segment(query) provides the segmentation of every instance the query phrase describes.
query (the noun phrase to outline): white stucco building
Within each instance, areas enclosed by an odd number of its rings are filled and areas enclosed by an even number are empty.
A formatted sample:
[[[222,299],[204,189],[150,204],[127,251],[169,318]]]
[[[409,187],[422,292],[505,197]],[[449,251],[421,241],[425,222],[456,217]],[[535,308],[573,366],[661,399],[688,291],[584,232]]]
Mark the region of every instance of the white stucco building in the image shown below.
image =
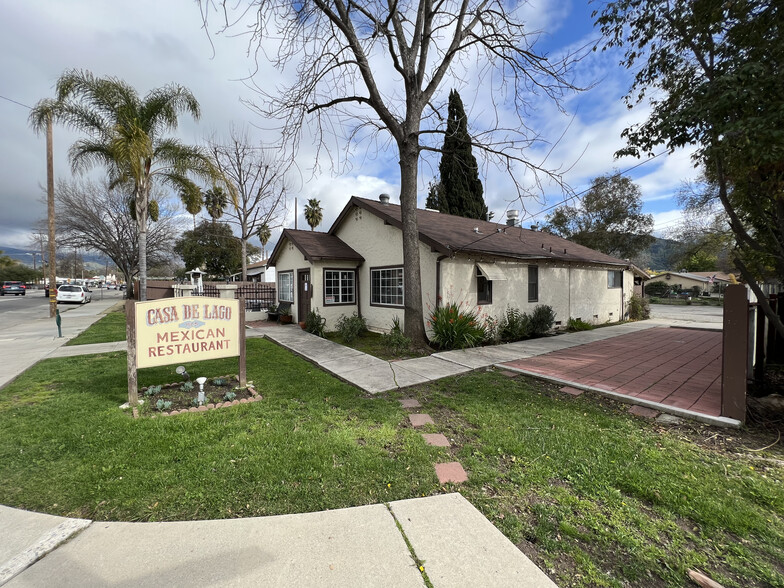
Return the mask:
[[[556,325],[565,326],[569,318],[578,318],[594,324],[619,321],[627,317],[627,304],[635,285],[645,274],[629,263],[544,232],[454,216],[421,209],[417,211],[423,304],[426,315],[439,301],[458,302],[499,318],[510,305],[529,313],[539,304],[551,305],[556,314]],[[387,331],[397,315],[402,325],[405,303],[401,219],[400,206],[381,201],[352,197],[327,233],[285,229],[270,257],[269,265],[276,269],[279,301],[290,302],[294,319],[301,322],[312,307],[327,319],[327,328],[332,329],[340,315],[356,312],[366,319],[371,329]]]

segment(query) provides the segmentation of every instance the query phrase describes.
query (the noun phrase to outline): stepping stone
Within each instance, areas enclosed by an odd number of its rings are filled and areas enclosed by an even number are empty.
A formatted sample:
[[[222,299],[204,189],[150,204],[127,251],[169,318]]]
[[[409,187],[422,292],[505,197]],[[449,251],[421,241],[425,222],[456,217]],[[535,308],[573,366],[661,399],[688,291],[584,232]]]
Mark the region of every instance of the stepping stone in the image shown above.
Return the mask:
[[[450,443],[448,439],[442,434],[423,434],[422,435],[425,441],[428,445],[440,447],[450,447]]]
[[[502,370],[498,373],[509,378],[514,378],[520,375],[518,372],[514,372],[509,370]]]
[[[560,388],[560,391],[576,397],[582,395],[583,391],[579,389],[572,387],[567,386]]]
[[[663,413],[657,417],[656,421],[663,424],[674,425],[683,423],[683,419],[677,416]]]
[[[434,422],[430,416],[430,415],[422,413],[424,414],[410,414],[409,417],[411,423],[413,427],[419,427],[423,426],[427,424],[434,424]]]
[[[417,408],[421,407],[421,405],[418,400],[411,398],[408,398],[400,400],[400,402],[403,408]]]
[[[468,477],[460,462],[448,462],[446,463],[434,464],[437,476],[440,484],[451,482],[452,483],[461,483],[467,481]]]
[[[649,408],[637,405],[635,405],[630,408],[628,412],[634,415],[652,419],[658,417],[660,413],[654,409]]]

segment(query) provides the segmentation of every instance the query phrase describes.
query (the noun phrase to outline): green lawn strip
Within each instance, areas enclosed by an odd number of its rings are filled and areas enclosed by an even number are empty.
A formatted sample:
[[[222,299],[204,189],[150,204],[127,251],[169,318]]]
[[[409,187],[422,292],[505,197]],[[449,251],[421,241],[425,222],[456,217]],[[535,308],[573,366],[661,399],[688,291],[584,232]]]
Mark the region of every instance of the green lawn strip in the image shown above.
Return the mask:
[[[361,397],[358,391],[265,340],[249,340],[248,345],[248,375],[256,384],[265,401],[203,413],[133,420],[116,408],[126,399],[125,355],[120,353],[47,360],[32,368],[0,393],[0,503],[55,514],[107,520],[180,520],[307,512],[395,500],[432,493],[438,486],[432,466],[433,448],[426,446],[417,432],[400,426],[406,416],[396,401]],[[236,372],[236,360],[219,360],[187,365],[192,375]],[[141,385],[176,380],[172,366],[140,371]],[[41,393],[55,387],[55,394]]]
[[[647,422],[619,413],[614,404],[587,394],[577,399],[554,394],[549,386],[533,380],[506,378],[494,372],[476,372],[407,390],[436,421],[427,431],[444,433],[454,445],[448,449],[428,447],[408,422],[393,394],[370,398],[266,340],[248,340],[248,373],[265,399],[260,402],[202,413],[133,420],[116,408],[126,400],[125,353],[44,360],[0,391],[0,503],[55,514],[107,520],[186,520],[305,512],[404,499],[457,489],[562,586],[684,586],[688,568],[699,568],[727,586],[784,586],[784,473],[779,465],[743,455],[736,457],[705,449],[674,433],[660,433]],[[470,474],[467,484],[438,486],[432,462],[459,460]],[[186,364],[192,377],[235,374],[236,359]],[[174,366],[140,371],[140,386],[175,381]]]
[[[126,317],[124,309],[120,308],[119,310],[111,310],[84,331],[66,343],[66,346],[113,342],[126,340]]]
[[[469,473],[469,480],[460,491],[515,543],[533,545],[539,563],[563,586],[683,586],[688,568],[701,568],[728,586],[784,586],[784,473],[781,468],[752,469],[744,458],[733,460],[673,436],[659,434],[646,423],[603,407],[597,397],[580,399],[553,397],[543,385],[524,380],[511,381],[496,374],[473,374],[421,387],[418,397],[436,423],[445,423],[441,430],[460,445],[455,455]]]

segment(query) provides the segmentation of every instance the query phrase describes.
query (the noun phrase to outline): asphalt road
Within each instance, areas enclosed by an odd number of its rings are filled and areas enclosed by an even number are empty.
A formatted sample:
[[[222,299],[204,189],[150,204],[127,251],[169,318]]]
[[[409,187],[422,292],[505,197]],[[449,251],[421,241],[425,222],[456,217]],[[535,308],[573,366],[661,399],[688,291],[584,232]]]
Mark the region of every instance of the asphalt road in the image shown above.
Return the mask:
[[[48,317],[48,309],[49,299],[44,296],[44,290],[30,290],[23,296],[0,296],[0,329],[7,329],[34,318]],[[116,290],[105,290],[94,289],[92,293],[93,300],[110,299],[122,300],[124,293]],[[80,305],[74,304],[58,304],[61,315]]]
[[[723,307],[719,306],[673,305],[656,304],[650,305],[652,319],[671,321],[677,323],[708,323],[721,325],[723,321]]]

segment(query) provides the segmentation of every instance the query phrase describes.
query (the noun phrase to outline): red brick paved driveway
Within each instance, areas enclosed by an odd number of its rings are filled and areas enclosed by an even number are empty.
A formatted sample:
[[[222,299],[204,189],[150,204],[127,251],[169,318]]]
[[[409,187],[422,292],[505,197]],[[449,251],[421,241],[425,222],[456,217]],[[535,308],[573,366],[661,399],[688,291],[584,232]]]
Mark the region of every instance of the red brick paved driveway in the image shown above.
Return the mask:
[[[588,386],[712,416],[721,416],[721,378],[722,332],[662,327],[643,330],[534,357],[508,362],[502,365],[579,385]]]

